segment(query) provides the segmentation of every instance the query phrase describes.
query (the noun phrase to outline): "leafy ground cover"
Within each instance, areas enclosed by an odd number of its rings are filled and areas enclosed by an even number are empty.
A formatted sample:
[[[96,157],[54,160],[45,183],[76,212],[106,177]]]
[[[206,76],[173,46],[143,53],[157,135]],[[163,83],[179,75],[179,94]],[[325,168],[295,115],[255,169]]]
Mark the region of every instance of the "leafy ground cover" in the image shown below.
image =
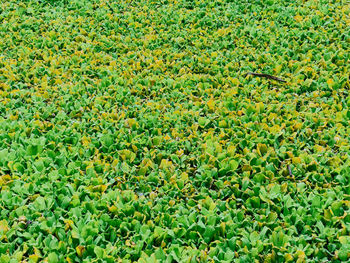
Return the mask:
[[[342,1],[193,1],[187,0],[139,1],[42,1],[36,0],[22,1],[8,0],[0,3],[0,262],[133,262],[307,262],[348,261],[350,248],[350,176],[349,17],[349,5]],[[266,73],[285,79],[287,84],[244,74],[248,72]]]

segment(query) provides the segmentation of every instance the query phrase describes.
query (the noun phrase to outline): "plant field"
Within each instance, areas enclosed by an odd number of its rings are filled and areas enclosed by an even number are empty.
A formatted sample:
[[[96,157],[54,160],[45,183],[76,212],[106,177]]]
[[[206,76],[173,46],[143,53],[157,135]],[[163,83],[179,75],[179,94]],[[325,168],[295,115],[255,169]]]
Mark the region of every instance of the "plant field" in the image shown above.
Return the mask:
[[[161,0],[157,1],[99,0],[5,0],[0,2],[0,262],[245,262],[350,262],[350,98],[349,94],[350,6],[347,1],[251,0]],[[252,75],[248,72],[270,74],[287,82]]]

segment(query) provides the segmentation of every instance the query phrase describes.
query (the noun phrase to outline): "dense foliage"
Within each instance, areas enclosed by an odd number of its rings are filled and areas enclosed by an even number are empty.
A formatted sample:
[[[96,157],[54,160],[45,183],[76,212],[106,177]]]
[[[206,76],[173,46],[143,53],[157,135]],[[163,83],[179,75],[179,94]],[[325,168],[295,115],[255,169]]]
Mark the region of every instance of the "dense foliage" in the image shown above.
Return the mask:
[[[350,124],[349,63],[350,31],[349,6],[342,1],[201,0],[123,1],[89,0],[62,1],[32,0],[22,1],[1,1],[0,10],[0,262],[113,262],[117,261],[164,262],[305,262],[348,261],[350,257]],[[285,79],[287,83],[244,75],[248,72],[266,73]]]

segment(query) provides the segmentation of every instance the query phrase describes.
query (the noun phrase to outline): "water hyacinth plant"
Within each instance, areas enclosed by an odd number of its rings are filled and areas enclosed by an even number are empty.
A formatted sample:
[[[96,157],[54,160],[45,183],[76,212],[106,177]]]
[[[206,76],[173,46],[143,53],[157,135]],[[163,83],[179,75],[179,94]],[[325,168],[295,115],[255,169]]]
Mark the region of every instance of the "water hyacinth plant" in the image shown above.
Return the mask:
[[[350,181],[349,7],[344,1],[172,0],[151,1],[77,0],[9,0],[0,2],[0,262],[313,262],[348,262],[350,258]]]

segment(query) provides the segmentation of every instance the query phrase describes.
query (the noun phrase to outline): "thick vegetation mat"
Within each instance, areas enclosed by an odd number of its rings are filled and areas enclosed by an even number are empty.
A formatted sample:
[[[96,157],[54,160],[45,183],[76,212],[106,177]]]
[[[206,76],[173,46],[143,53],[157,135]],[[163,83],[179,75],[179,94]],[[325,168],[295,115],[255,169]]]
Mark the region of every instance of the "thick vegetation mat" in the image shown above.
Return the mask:
[[[301,0],[199,0],[120,1],[92,0],[0,0],[0,262],[291,262],[350,262],[350,121],[349,68],[350,33],[349,4],[345,1]]]

